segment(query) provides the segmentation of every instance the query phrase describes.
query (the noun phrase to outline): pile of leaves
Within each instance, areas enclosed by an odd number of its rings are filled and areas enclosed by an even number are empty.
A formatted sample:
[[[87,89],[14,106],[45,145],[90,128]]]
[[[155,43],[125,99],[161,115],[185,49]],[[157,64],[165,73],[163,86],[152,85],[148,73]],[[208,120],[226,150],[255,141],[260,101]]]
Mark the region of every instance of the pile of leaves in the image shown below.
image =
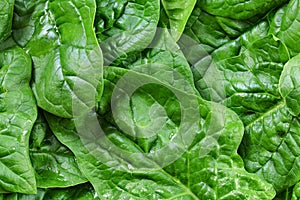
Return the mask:
[[[300,0],[251,0],[247,1],[235,0],[186,0],[95,0],[1,0],[0,8],[0,199],[10,200],[73,199],[223,199],[300,199],[300,194]]]

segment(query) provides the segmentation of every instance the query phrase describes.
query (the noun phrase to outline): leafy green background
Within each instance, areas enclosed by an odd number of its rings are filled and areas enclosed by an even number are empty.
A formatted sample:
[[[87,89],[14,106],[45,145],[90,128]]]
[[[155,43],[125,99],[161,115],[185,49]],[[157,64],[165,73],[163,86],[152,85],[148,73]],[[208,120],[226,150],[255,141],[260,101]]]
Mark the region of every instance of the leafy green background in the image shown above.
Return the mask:
[[[3,0],[0,4],[0,199],[195,199],[279,199],[292,200],[300,198],[300,118],[299,74],[300,52],[300,4],[299,0],[272,0],[261,1],[221,0],[217,1],[195,0],[182,1],[176,0],[112,0],[52,0]]]

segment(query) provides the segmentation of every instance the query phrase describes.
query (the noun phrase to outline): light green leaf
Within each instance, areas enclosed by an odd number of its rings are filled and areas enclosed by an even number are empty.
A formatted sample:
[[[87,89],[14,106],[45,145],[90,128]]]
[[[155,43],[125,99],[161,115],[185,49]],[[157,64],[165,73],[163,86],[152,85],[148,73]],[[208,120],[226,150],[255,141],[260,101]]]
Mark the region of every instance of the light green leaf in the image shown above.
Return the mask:
[[[90,108],[95,106],[96,99],[99,99],[102,92],[101,75],[102,77],[102,56],[93,28],[96,6],[94,0],[87,0],[83,1],[75,0],[52,1],[41,0],[34,2],[19,1],[17,4],[19,8],[16,11],[18,16],[27,13],[18,20],[26,22],[28,18],[28,13],[32,13],[29,16],[34,23],[33,32],[31,37],[25,48],[31,56],[34,64],[34,71],[33,90],[39,106],[45,110],[62,117],[72,117],[73,113],[73,106],[75,105],[80,108]],[[31,31],[20,29],[19,31],[26,35]],[[91,92],[94,96],[90,96]],[[17,42],[20,40],[16,38]]]
[[[0,42],[4,41],[11,33],[12,21],[13,16],[14,0],[4,0],[0,1]]]
[[[165,23],[170,30],[170,33],[176,42],[180,37],[190,16],[197,1],[198,0],[188,0],[184,1],[178,0],[161,0],[161,3],[163,8],[161,12],[161,19],[163,23]]]
[[[294,56],[300,53],[300,49],[298,44],[297,43],[300,39],[299,33],[300,29],[300,13],[300,1],[298,0],[291,0],[286,8],[281,20],[280,32],[279,32],[278,36],[287,47],[289,50],[292,56]]]
[[[290,60],[287,63],[284,67],[284,69],[280,78],[279,87],[280,92],[288,108],[290,113],[295,116],[298,116],[300,113],[300,79],[299,81],[300,73],[300,62],[299,64],[300,59],[300,55],[294,57]]]
[[[297,183],[293,188],[292,196],[291,200],[298,200],[300,197],[300,183]]]
[[[18,192],[31,194],[36,192],[36,182],[33,168],[30,161],[29,154],[29,135],[37,115],[37,110],[35,100],[29,84],[31,77],[31,61],[29,56],[20,48],[16,48],[3,51],[0,51],[0,132],[0,193],[13,192]]]

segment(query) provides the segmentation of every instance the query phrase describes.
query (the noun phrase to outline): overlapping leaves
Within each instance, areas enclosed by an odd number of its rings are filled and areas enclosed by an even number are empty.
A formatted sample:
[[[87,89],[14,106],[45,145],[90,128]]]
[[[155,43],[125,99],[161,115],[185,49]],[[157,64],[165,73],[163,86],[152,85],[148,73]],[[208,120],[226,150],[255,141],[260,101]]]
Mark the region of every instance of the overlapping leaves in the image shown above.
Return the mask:
[[[209,45],[213,53],[209,56],[199,57],[192,66],[196,86],[202,97],[218,102],[222,102],[237,113],[245,124],[245,132],[243,140],[239,148],[239,152],[243,158],[246,169],[250,172],[259,174],[263,178],[274,185],[275,189],[279,192],[299,182],[299,154],[300,149],[299,142],[299,125],[298,112],[297,75],[297,57],[290,58],[297,54],[298,45],[296,45],[298,24],[297,17],[298,1],[290,1],[288,5],[268,14],[260,23],[236,38],[227,38],[215,45]],[[209,72],[212,68],[218,71],[219,84],[211,84],[206,77],[211,77]],[[204,10],[218,16],[211,8],[204,4]],[[207,38],[217,38],[219,33],[207,33]],[[201,43],[206,36],[199,37]],[[210,43],[204,42],[204,48]],[[245,19],[238,16],[238,20]]]
[[[299,199],[300,168],[299,73],[299,0],[247,1],[214,1],[126,0],[102,1],[87,0],[83,1],[73,0],[54,1],[9,0],[0,2],[0,146],[0,199],[274,199]],[[161,29],[156,26],[166,27],[170,30]],[[103,69],[103,63],[110,66]]]

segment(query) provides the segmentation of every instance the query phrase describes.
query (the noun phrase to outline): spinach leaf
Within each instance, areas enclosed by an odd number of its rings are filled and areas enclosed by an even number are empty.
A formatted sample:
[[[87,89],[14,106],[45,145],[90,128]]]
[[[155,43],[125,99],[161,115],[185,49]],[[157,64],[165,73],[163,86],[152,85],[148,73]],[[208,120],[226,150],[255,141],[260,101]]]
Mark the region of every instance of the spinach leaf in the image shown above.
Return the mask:
[[[0,51],[5,51],[3,50],[11,49],[17,47],[18,47],[18,46],[15,41],[14,41],[12,37],[7,38],[5,41],[4,40],[1,44],[0,42]]]
[[[79,107],[88,108],[94,107],[95,98],[99,99],[102,92],[101,78],[102,74],[102,54],[97,42],[93,27],[96,6],[94,0],[88,0],[82,1],[74,0],[52,1],[40,0],[35,2],[19,1],[17,5],[19,7],[16,12],[21,11],[19,17],[24,13],[31,13],[31,15],[25,15],[17,20],[27,22],[29,16],[34,24],[31,38],[25,47],[31,56],[34,64],[34,71],[33,90],[39,106],[45,110],[59,116],[68,118],[72,117],[74,104]],[[30,30],[23,32],[21,28],[20,32],[26,35]],[[92,92],[96,96],[89,96]]]
[[[20,48],[15,48],[0,52],[0,133],[0,193],[12,192],[31,193],[36,193],[36,182],[34,174],[34,170],[31,164],[29,156],[29,135],[37,115],[37,110],[35,100],[29,84],[31,77],[31,61],[29,56]]]
[[[278,105],[274,105],[270,110],[245,127],[245,135],[240,147],[240,153],[244,160],[246,169],[250,172],[258,174],[266,180],[274,185],[275,189],[280,192],[298,182],[299,178],[299,160],[298,156],[299,148],[298,142],[300,126],[300,121],[296,118],[290,115],[287,108],[284,103],[279,103]]]
[[[272,200],[291,200],[293,191],[293,187],[293,186],[286,189],[282,192],[276,195],[276,197]]]
[[[0,42],[4,41],[11,33],[12,21],[13,16],[14,0],[4,0],[0,2]]]
[[[109,199],[124,198],[138,199],[143,198],[161,199],[168,198],[204,199],[216,199],[220,198],[227,199],[252,198],[265,199],[272,198],[275,194],[271,186],[263,181],[255,175],[247,173],[243,167],[243,162],[236,152],[243,134],[243,127],[237,116],[231,111],[218,104],[207,102],[195,96],[199,104],[198,108],[189,108],[194,114],[197,109],[200,115],[199,121],[187,123],[187,127],[172,125],[181,129],[190,128],[195,137],[185,152],[179,158],[169,165],[163,168],[158,167],[156,162],[145,154],[143,143],[136,142],[130,133],[123,133],[113,126],[106,122],[102,123],[107,136],[97,133],[96,126],[91,126],[90,118],[87,119],[88,124],[83,135],[89,141],[85,144],[81,134],[77,132],[75,120],[61,119],[47,113],[46,117],[51,127],[58,139],[73,151],[84,173],[91,182],[100,197]],[[155,134],[159,137],[152,145],[152,151],[163,148],[173,138],[168,136],[180,136],[179,132],[167,126],[165,130],[172,130],[165,135],[160,136],[159,131]],[[114,85],[129,71],[121,68],[105,68],[105,82]],[[140,93],[136,93],[136,99],[132,105],[139,115],[139,102],[146,101],[149,97],[144,98]],[[165,85],[157,79],[148,75],[130,71],[138,77],[154,81],[160,85]],[[112,145],[140,157],[131,157],[114,150]],[[126,118],[126,113],[117,113],[116,119],[126,122],[133,120]],[[169,98],[169,96],[159,92],[159,99]],[[111,142],[108,147],[102,137],[107,137]],[[189,100],[194,98],[188,94],[181,92]],[[183,147],[181,142],[176,140],[174,144]],[[148,105],[142,104],[149,110],[154,103]],[[151,97],[159,104],[161,100]],[[167,157],[173,153],[169,152],[163,156]],[[120,169],[127,166],[129,171]],[[99,162],[103,159],[109,162]],[[113,169],[118,166],[122,168]],[[135,131],[140,130],[136,127]]]
[[[192,60],[193,65],[192,69],[194,76],[194,80],[196,87],[204,99],[211,100],[218,102],[222,102],[239,114],[242,120],[246,125],[258,117],[281,99],[278,89],[278,85],[279,79],[283,66],[289,57],[284,45],[279,41],[275,41],[272,35],[268,35],[268,23],[262,21],[261,23],[235,40],[229,42],[214,51],[211,55],[202,53],[201,56],[201,48],[195,53],[188,53],[197,49],[193,48],[184,50],[185,55],[188,55],[188,60]]]
[[[250,30],[246,32],[239,37],[224,44],[219,48],[214,50],[212,54],[201,57],[192,65],[195,80],[195,84],[201,95],[206,99],[224,103],[228,107],[235,111],[241,118],[245,126],[245,132],[242,143],[239,148],[239,152],[245,163],[245,167],[249,172],[258,174],[267,181],[272,184],[278,193],[295,184],[299,181],[299,164],[298,153],[300,149],[298,144],[299,126],[299,119],[290,114],[289,110],[291,106],[283,100],[281,93],[287,95],[288,91],[293,90],[290,86],[289,77],[281,79],[287,80],[289,89],[282,84],[283,88],[280,94],[280,78],[285,64],[290,58],[290,50],[283,40],[278,38],[282,33],[280,27],[286,13],[291,12],[290,6],[293,2],[286,6],[269,16],[270,18],[261,22]],[[211,71],[218,73],[218,82],[213,84],[213,77]],[[296,99],[294,95],[293,100]]]
[[[43,4],[39,7],[38,5],[39,1],[19,0],[15,0],[13,21],[12,28],[12,35],[14,39],[19,46],[24,47],[30,40],[32,38],[35,31],[35,20],[37,20],[33,17],[33,13],[36,13],[38,9],[43,9]]]
[[[136,52],[142,51],[144,49],[150,44],[154,36],[159,19],[159,0],[152,0],[148,1],[142,0],[135,0],[131,1],[125,0],[97,0],[97,8],[95,22],[95,26],[97,38],[103,52],[104,60],[105,65],[110,65],[111,63],[118,64]]]
[[[0,199],[213,199],[298,199],[300,175],[300,100],[298,82],[300,57],[299,40],[299,0],[220,0],[216,1],[200,0],[82,0],[2,0],[0,7]]]
[[[175,0],[177,1],[171,0],[162,0],[161,2],[163,9],[161,12],[161,21],[166,24],[170,31],[171,36],[173,37],[176,42],[180,37],[184,29],[189,17],[191,14],[196,3],[196,0],[189,0],[185,1]]]
[[[190,37],[204,48],[206,52],[211,53],[215,50],[229,42],[237,38],[246,32],[250,30],[253,26],[257,24],[266,18],[270,18],[273,14],[272,10],[278,7],[287,1],[269,1],[264,3],[265,10],[260,6],[253,1],[245,2],[231,2],[221,1],[217,2],[209,1],[204,1],[198,0],[198,1],[185,27],[184,34]],[[184,48],[186,44],[185,38],[183,38],[183,41],[179,41],[179,44]],[[246,7],[253,9],[253,11],[243,9]],[[245,15],[244,17],[240,18],[238,14]],[[238,12],[238,10],[242,10],[245,12]],[[188,46],[189,51],[192,47]]]
[[[292,196],[291,200],[296,200],[300,198],[300,183],[297,183],[293,188]]]
[[[65,189],[38,189],[37,194],[33,195],[17,194],[18,193],[4,195],[3,199],[4,198],[7,200],[58,200],[56,199],[63,200],[98,200],[99,198],[90,184],[83,184],[76,186]]]
[[[170,84],[177,88],[192,94],[199,94],[195,88],[193,80],[193,75],[191,72],[188,62],[182,52],[180,48],[170,34],[167,29],[162,28],[158,28],[155,36],[151,44],[143,51],[138,55],[136,60],[123,67],[128,69],[136,71],[150,75],[154,74],[157,78]]]
[[[278,34],[278,36],[287,47],[289,50],[292,56],[293,56],[297,55],[300,51],[299,45],[297,45],[297,41],[299,41],[300,37],[298,33],[300,32],[299,23],[300,18],[299,11],[299,1],[297,0],[291,0],[288,5],[283,15],[281,20],[279,20],[280,24],[280,31]]]
[[[219,16],[226,17],[233,19],[247,19],[256,15],[262,14],[267,12],[286,1],[287,3],[287,0],[268,0],[261,2],[263,1],[255,0],[246,1],[232,0],[233,1],[225,0],[215,1],[199,0],[198,3],[201,9],[211,14]]]
[[[289,60],[285,66],[280,78],[279,87],[280,92],[290,113],[295,116],[298,116],[300,113],[300,108],[299,104],[300,100],[299,91],[300,83],[298,79],[298,78],[300,74],[300,64],[299,66],[300,55],[298,55]]]
[[[34,125],[31,133],[30,150],[30,157],[34,168],[36,173],[37,187],[42,188],[48,188],[67,187],[87,182],[86,178],[83,175],[80,170],[73,154],[68,148],[63,145],[57,140],[53,134],[44,118],[42,111],[41,111]]]
[[[245,32],[254,25],[253,24],[258,20],[257,19],[245,20],[239,20],[217,16],[212,15],[202,10],[196,5],[185,27],[184,34],[194,40],[204,48],[206,52],[211,53],[211,52],[225,44],[231,40],[236,38]],[[183,37],[179,42],[182,48],[186,47],[186,41]],[[189,50],[191,47],[189,45]]]

